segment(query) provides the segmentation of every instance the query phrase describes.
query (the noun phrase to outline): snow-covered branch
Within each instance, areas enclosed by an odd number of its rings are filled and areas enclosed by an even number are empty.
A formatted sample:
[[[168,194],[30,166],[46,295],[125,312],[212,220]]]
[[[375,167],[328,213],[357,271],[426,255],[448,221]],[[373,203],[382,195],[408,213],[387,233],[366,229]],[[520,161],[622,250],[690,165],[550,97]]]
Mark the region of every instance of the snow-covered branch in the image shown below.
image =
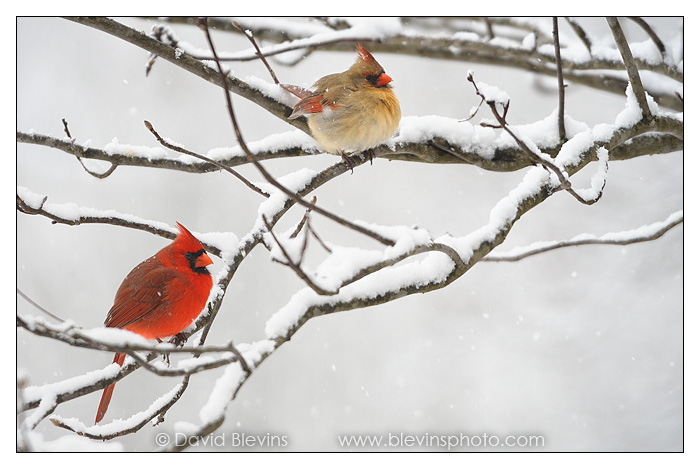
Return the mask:
[[[63,204],[48,202],[48,196],[37,194],[22,186],[18,186],[16,197],[17,210],[29,215],[40,215],[52,220],[52,222],[74,226],[85,224],[105,224],[135,229],[151,233],[169,239],[174,239],[177,235],[177,230],[164,223],[146,219],[133,215],[121,213],[114,210],[102,210],[78,205],[74,203],[63,203]],[[215,241],[222,238],[218,233],[217,236],[211,237],[212,243],[208,243],[206,239],[201,240],[207,251],[220,257],[222,250],[222,246],[217,246]]]
[[[54,339],[75,347],[126,354],[132,357],[137,364],[156,374],[163,376],[175,376],[188,375],[239,361],[240,354],[232,343],[221,346],[177,346],[167,343],[152,345],[139,336],[124,330],[105,328],[87,330],[77,327],[74,323],[50,324],[40,318],[17,315],[17,325],[38,336]],[[160,355],[179,354],[192,354],[194,358],[180,361],[176,367],[172,368],[157,364],[153,365],[149,363]],[[42,394],[37,388],[31,388],[29,392],[25,392],[25,409],[31,409],[39,404],[37,398],[43,399]],[[99,382],[86,380],[81,383],[82,387],[95,385]],[[99,377],[100,384],[111,384],[125,375],[120,375],[113,381],[105,382]],[[80,395],[75,393],[71,397],[63,395],[61,402]],[[50,389],[64,387],[55,382]],[[201,357],[203,354],[218,354],[214,356]],[[73,377],[66,381],[74,381]]]
[[[488,171],[509,172],[520,170],[531,164],[528,154],[506,137],[501,137],[493,129],[481,128],[460,120],[436,116],[409,116],[403,118],[396,136],[386,144],[375,148],[375,156],[384,159],[435,164],[471,164]],[[193,173],[206,173],[220,170],[217,166],[186,155],[171,156],[162,148],[137,146],[113,142],[102,148],[79,145],[57,137],[17,131],[17,142],[40,145],[60,150],[86,160],[92,159],[109,162],[117,166],[130,166],[169,169]],[[683,149],[683,121],[674,116],[657,116],[656,120],[639,128],[635,134],[608,146],[610,162],[651,154],[665,154]],[[298,130],[273,135],[257,142],[252,142],[247,145],[257,161],[317,154],[321,151],[310,136]],[[551,156],[557,153],[561,145],[554,138],[556,120],[551,115],[536,126],[511,126],[532,138],[542,152]],[[212,148],[205,154],[220,165],[233,166],[250,164],[240,146],[230,148]],[[582,123],[573,122],[578,130]],[[492,142],[486,147],[481,141]],[[573,118],[566,116],[567,122]]]
[[[646,93],[644,89],[634,57],[617,18],[615,17],[608,17],[607,20],[618,48],[622,57],[628,76],[630,85],[636,98],[644,119],[649,120],[653,117],[647,102]]]
[[[181,382],[171,390],[157,399],[146,409],[136,413],[124,420],[118,420],[107,424],[90,426],[85,424],[77,418],[64,418],[58,415],[51,416],[50,420],[53,425],[70,431],[80,436],[95,440],[106,441],[137,432],[147,424],[153,422],[161,423],[168,409],[172,407],[181,397],[189,385],[189,374]]]
[[[643,20],[633,20],[650,36],[648,43],[627,44],[641,71],[660,79],[647,89],[626,75],[630,62],[614,48],[590,37],[574,20],[567,19],[574,32],[552,38],[552,31],[533,20],[448,18],[402,19],[398,18],[236,19],[242,28],[236,28],[230,19],[197,20],[211,48],[198,48],[179,39],[173,26],[188,19],[162,19],[150,36],[109,18],[69,18],[73,21],[105,32],[149,52],[148,71],[162,59],[223,89],[237,146],[193,150],[165,138],[147,124],[162,148],[122,144],[115,140],[101,148],[75,142],[64,121],[66,137],[55,137],[31,131],[16,131],[17,142],[51,148],[76,157],[89,174],[106,179],[120,166],[168,169],[189,173],[228,172],[259,194],[243,235],[231,232],[193,232],[208,252],[221,258],[205,308],[183,333],[191,345],[155,344],[135,334],[114,328],[87,329],[54,316],[49,320],[17,312],[17,327],[25,336],[62,346],[127,354],[123,367],[114,362],[98,370],[74,372],[51,383],[28,386],[28,379],[18,379],[18,448],[30,449],[46,422],[91,440],[108,440],[139,431],[150,422],[159,423],[188,390],[190,376],[207,370],[216,377],[194,416],[176,424],[176,432],[188,436],[182,442],[160,447],[164,451],[181,451],[222,426],[228,410],[244,384],[259,374],[257,369],[314,318],[388,303],[410,296],[444,289],[482,262],[512,261],[566,247],[596,244],[623,245],[655,240],[683,222],[683,211],[674,212],[665,220],[630,230],[597,236],[584,233],[564,241],[538,242],[502,253],[497,250],[525,215],[565,190],[587,205],[596,202],[625,175],[612,170],[611,162],[683,150],[683,115],[670,89],[682,89],[683,65],[675,44],[665,44]],[[395,223],[347,217],[342,203],[335,209],[325,186],[352,170],[342,161],[322,169],[297,167],[277,178],[260,162],[322,153],[304,119],[287,120],[295,100],[277,85],[256,77],[236,78],[222,63],[271,57],[295,64],[313,50],[347,50],[348,42],[358,40],[371,44],[375,51],[514,66],[546,75],[559,75],[560,106],[542,120],[518,125],[505,121],[511,102],[506,92],[486,83],[476,82],[471,73],[463,78],[465,95],[473,93],[470,81],[495,118],[474,123],[479,107],[464,112],[464,119],[432,115],[404,116],[395,135],[373,151],[376,158],[433,164],[431,170],[441,171],[445,164],[472,165],[493,173],[510,172],[509,192],[499,193],[484,213],[470,210],[479,197],[457,202],[434,199],[435,206],[450,203],[449,222],[472,216],[478,225],[438,233],[404,218]],[[289,269],[304,283],[276,305],[261,298],[266,323],[250,343],[235,343],[229,328],[216,329],[225,299],[230,306],[239,269],[259,245],[274,274]],[[128,418],[94,426],[56,413],[63,403],[106,388],[140,368],[159,377],[180,377],[179,383]],[[19,181],[16,202],[18,212],[66,225],[101,224],[130,228],[172,240],[178,232],[167,223],[109,209],[54,202],[63,196],[54,188],[39,194],[27,188],[35,183]],[[611,122],[583,123],[564,112],[564,81],[625,93],[626,99]],[[242,136],[228,91],[235,93],[297,128],[248,143]],[[244,34],[254,43],[254,50],[217,52],[207,27]],[[88,160],[106,161],[111,167],[105,174],[89,170]],[[305,213],[282,227],[280,222],[294,206]],[[316,214],[334,222],[330,231],[317,231]],[[338,240],[334,227],[340,228],[361,240]],[[234,168],[255,172],[263,181],[250,181]],[[217,223],[230,224],[229,215],[216,212]],[[218,201],[199,201],[209,209],[223,205]],[[391,190],[390,182],[381,181],[374,190]],[[276,289],[274,278],[254,279]],[[156,360],[163,355],[173,355],[173,365]],[[265,41],[259,48],[252,37]],[[220,336],[213,345],[212,330]],[[671,158],[652,160],[661,165]]]
[[[498,37],[490,37],[484,27],[484,19],[390,18],[370,24],[350,21],[344,23],[324,24],[314,19],[299,19],[235,18],[215,22],[216,28],[240,34],[231,22],[235,21],[261,39],[275,43],[261,48],[261,52],[268,57],[297,52],[299,60],[314,50],[347,51],[347,44],[357,41],[369,44],[376,51],[429,57],[473,63],[484,63],[524,69],[547,75],[556,76],[556,58],[549,31],[538,21],[525,21],[506,18],[490,18],[488,22],[499,27]],[[562,51],[562,64],[565,80],[623,95],[627,80],[618,74],[626,68],[615,48],[603,43],[595,42],[582,49],[583,44],[567,41]],[[682,56],[663,54],[658,48],[659,41],[634,44],[639,68],[656,73],[678,83],[678,90],[682,91],[683,72]],[[660,105],[682,111],[682,104],[673,93],[663,90],[649,92]],[[243,61],[259,59],[253,48],[239,52],[221,52],[222,60]],[[185,47],[185,51],[203,59],[212,57],[205,50]],[[158,18],[159,21],[193,24],[192,18]],[[582,28],[577,25],[579,34],[586,35]],[[674,54],[679,48],[674,44]],[[587,73],[591,71],[607,73]]]
[[[657,222],[634,229],[621,232],[608,233],[600,236],[585,234],[578,235],[568,240],[558,241],[547,241],[537,242],[527,246],[514,248],[508,251],[492,253],[485,257],[482,261],[501,262],[509,262],[518,261],[533,255],[567,247],[591,245],[627,245],[656,240],[673,228],[683,222],[683,211],[679,211],[669,215],[666,220]]]

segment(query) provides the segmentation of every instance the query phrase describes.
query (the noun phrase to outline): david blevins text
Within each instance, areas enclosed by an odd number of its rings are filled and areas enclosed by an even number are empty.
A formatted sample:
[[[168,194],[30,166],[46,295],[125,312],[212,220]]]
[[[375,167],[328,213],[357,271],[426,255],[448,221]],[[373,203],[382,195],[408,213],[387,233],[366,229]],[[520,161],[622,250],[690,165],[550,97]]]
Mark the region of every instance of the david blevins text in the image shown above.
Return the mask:
[[[276,435],[268,433],[261,435],[257,435],[233,432],[234,433],[222,433],[217,435],[211,434],[201,437],[187,435],[183,433],[176,433],[173,435],[175,446],[181,446],[186,445],[190,446],[211,447],[255,448],[256,447],[287,447],[289,438],[285,435]],[[170,437],[167,437],[167,443],[170,443]],[[160,441],[159,444],[166,443],[165,441]]]

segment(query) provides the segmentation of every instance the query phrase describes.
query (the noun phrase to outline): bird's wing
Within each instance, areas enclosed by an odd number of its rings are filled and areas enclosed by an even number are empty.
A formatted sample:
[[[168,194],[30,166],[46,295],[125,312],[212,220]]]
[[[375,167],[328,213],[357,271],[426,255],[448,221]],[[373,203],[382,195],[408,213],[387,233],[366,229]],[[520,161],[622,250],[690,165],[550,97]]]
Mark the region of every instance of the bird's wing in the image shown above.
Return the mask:
[[[312,92],[304,88],[300,87],[294,85],[280,84],[280,86],[292,94],[296,96],[301,99],[302,99],[312,94]]]
[[[140,320],[157,310],[166,307],[171,300],[172,290],[167,287],[175,279],[184,275],[174,269],[161,266],[152,267],[143,262],[125,278],[116,295],[114,304],[110,310],[105,321],[105,326],[123,328]]]
[[[323,95],[319,94],[318,95],[314,95],[304,98],[295,105],[291,114],[288,119],[294,119],[302,115],[317,113],[322,112],[324,108],[325,103],[325,99]]]
[[[305,97],[294,106],[294,110],[288,119],[294,119],[302,115],[319,113],[327,109],[336,110],[345,107],[342,103],[346,100],[348,95],[354,90],[344,86],[340,86],[326,89],[322,92],[317,92]]]

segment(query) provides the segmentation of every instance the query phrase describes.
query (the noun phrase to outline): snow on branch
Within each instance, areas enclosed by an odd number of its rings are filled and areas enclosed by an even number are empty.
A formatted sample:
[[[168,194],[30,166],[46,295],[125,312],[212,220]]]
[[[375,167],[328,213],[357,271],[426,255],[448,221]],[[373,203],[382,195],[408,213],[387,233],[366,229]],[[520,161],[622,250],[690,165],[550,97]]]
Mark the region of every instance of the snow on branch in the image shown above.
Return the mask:
[[[427,56],[470,63],[487,63],[519,68],[543,74],[556,75],[556,54],[554,45],[549,37],[551,33],[541,22],[507,18],[488,18],[486,24],[500,25],[499,34],[494,38],[481,27],[483,19],[386,18],[369,21],[365,19],[346,19],[321,23],[314,19],[299,18],[295,19],[234,18],[214,21],[218,30],[240,33],[233,25],[233,21],[239,23],[245,30],[270,43],[259,50],[267,57],[276,56],[295,64],[315,50],[344,51],[348,43],[359,41],[369,43],[376,52],[397,52],[408,55]],[[581,42],[566,38],[562,41],[561,58],[564,78],[568,81],[623,94],[627,83],[616,71],[626,70],[617,49],[600,40],[593,41],[579,24],[567,17]],[[682,93],[683,70],[682,61],[682,40],[672,44],[663,44],[647,25],[651,40],[632,44],[640,68],[668,78],[667,86],[654,92],[654,98],[661,104],[676,110],[682,110],[682,103],[676,98],[676,91]],[[221,52],[221,61],[245,61],[258,59],[258,51],[252,48],[239,52]],[[193,24],[192,18],[162,18],[161,21]],[[185,49],[201,59],[212,58],[201,49]]]
[[[214,161],[209,163],[191,155],[183,154],[175,156],[170,155],[162,148],[121,144],[115,139],[102,148],[91,147],[88,142],[82,145],[66,139],[32,132],[17,131],[16,138],[17,142],[44,146],[57,149],[76,156],[80,160],[95,160],[108,162],[115,166],[131,166],[169,169],[193,173],[205,173],[221,170],[220,165],[237,166],[249,163],[247,157],[240,147],[210,149],[206,156]],[[314,154],[318,154],[319,150],[311,137],[302,131],[298,130],[270,136],[258,142],[252,142],[249,147],[258,160]]]
[[[140,336],[125,330],[109,328],[82,329],[70,321],[52,325],[41,318],[17,314],[17,325],[36,335],[60,341],[72,346],[117,353],[126,353],[137,363],[150,371],[162,376],[176,376],[187,375],[239,361],[240,354],[232,343],[221,346],[178,346],[168,343],[153,345]],[[125,375],[115,373],[120,369],[110,364],[104,370],[110,372],[106,375],[88,373],[89,377],[79,380],[73,378],[49,385],[29,387],[25,389],[25,408],[33,408],[48,395],[62,394],[61,402],[69,394],[77,398],[79,388],[94,386],[98,381],[91,381],[91,377],[101,381],[114,378],[108,385]],[[179,354],[183,353],[196,355],[191,359],[183,360],[174,368],[164,367],[159,364],[153,366],[148,363],[160,355]],[[201,357],[202,354],[218,354],[214,357]]]
[[[624,34],[617,18],[615,17],[608,17],[607,20],[620,53],[629,77],[629,82],[642,112],[643,120],[649,120],[653,117],[649,107],[647,101],[646,93],[643,86],[636,63]]]
[[[161,420],[166,411],[175,404],[182,395],[189,383],[189,375],[183,381],[168,392],[155,400],[147,409],[138,412],[125,419],[119,419],[112,422],[100,425],[87,425],[76,418],[65,418],[58,415],[52,415],[49,420],[56,426],[70,431],[80,436],[95,440],[105,441],[136,432],[147,424],[156,420]]]
[[[386,159],[435,164],[471,164],[486,170],[504,172],[520,171],[531,163],[527,153],[510,139],[499,135],[494,129],[472,125],[467,121],[438,116],[404,116],[401,121],[397,135],[386,144],[375,148],[375,156]],[[111,144],[102,149],[68,142],[62,138],[17,131],[17,142],[52,147],[76,156],[83,160],[91,159],[108,162],[117,167],[121,165],[168,169],[194,173],[205,173],[220,170],[219,164],[231,167],[250,163],[240,146],[226,148],[212,148],[206,152],[206,157],[216,163],[209,163],[190,156],[167,156],[162,148],[137,147],[120,144],[119,148]],[[648,154],[650,148],[655,155],[682,150],[683,122],[678,116],[665,115],[645,126],[635,137],[648,132],[648,138],[623,140],[608,146],[610,162]],[[248,147],[256,161],[318,154],[320,150],[310,136],[298,129],[269,136],[257,142],[248,143]],[[550,116],[539,122],[509,127],[525,133],[545,155],[555,155],[561,147],[556,134],[556,120]],[[585,124],[573,120],[571,116],[565,116],[567,126],[572,126],[569,137],[584,128]]]
[[[28,132],[17,131],[17,141],[53,147],[76,156],[83,165],[83,160],[94,159],[109,162],[112,166],[103,176],[87,171],[98,177],[107,177],[118,165],[127,165],[166,168],[192,172],[209,172],[232,166],[249,163],[247,151],[258,161],[272,158],[300,156],[320,153],[319,148],[308,135],[308,127],[303,119],[287,121],[294,100],[279,86],[256,77],[236,78],[227,72],[223,75],[210,61],[202,61],[186,53],[187,48],[173,47],[172,40],[163,42],[107,18],[74,18],[80,23],[103,30],[137,45],[215,84],[222,86],[250,100],[291,125],[298,126],[298,130],[270,136],[258,142],[249,144],[246,151],[240,146],[228,149],[212,149],[204,156],[178,147],[179,156],[170,156],[163,149],[121,144],[115,140],[101,149],[75,143],[75,138],[59,138]],[[397,137],[374,150],[375,155],[382,158],[431,163],[468,163],[493,171],[515,171],[531,165],[531,153],[483,128],[473,127],[467,123],[436,116],[408,117],[402,119]],[[665,133],[654,137],[653,153],[665,153],[682,148],[682,121],[666,115],[666,119],[676,120],[673,131],[667,135],[656,121],[648,131]],[[651,139],[647,138],[615,145],[607,145],[610,161],[645,154]],[[364,26],[361,22],[343,29],[347,35],[348,31],[371,30],[380,35],[372,37],[383,41],[396,32],[394,26],[376,29],[376,25]],[[534,142],[542,153],[553,156],[559,149],[561,138],[550,138],[544,143],[542,136],[559,134],[539,132],[540,138]],[[480,46],[488,48],[499,41],[490,40],[485,43],[479,39]],[[263,48],[256,51],[256,57],[274,52]],[[621,93],[629,90],[625,82],[617,87]],[[409,54],[412,49],[401,46],[396,49]],[[682,91],[682,86],[677,90],[669,91],[674,97]],[[318,24],[313,35],[319,34],[319,29],[328,28]],[[338,31],[332,28],[328,34],[339,35]],[[166,35],[172,39],[175,34],[171,31]],[[550,62],[558,54],[552,51]],[[670,106],[668,102],[658,101],[661,105]],[[242,20],[244,27],[253,27]],[[564,63],[564,70],[573,65]],[[381,50],[382,43],[374,44]],[[649,99],[657,96],[651,92]]]
[[[520,260],[538,254],[567,247],[590,245],[626,245],[656,240],[673,228],[683,222],[683,211],[677,211],[668,216],[666,220],[657,222],[634,229],[621,232],[608,233],[600,236],[588,234],[581,234],[565,241],[547,241],[537,242],[527,246],[515,248],[505,252],[498,252],[490,254],[483,259],[483,261],[499,262],[506,261],[511,262]]]
[[[52,220],[52,222],[74,226],[84,224],[106,224],[136,229],[147,232],[169,239],[174,239],[179,231],[165,223],[146,219],[133,215],[119,212],[111,209],[105,210],[81,206],[74,203],[65,203],[61,204],[48,202],[48,196],[37,194],[25,187],[17,186],[17,209],[26,214],[43,216]],[[220,257],[222,252],[230,248],[232,234],[213,233],[200,238],[207,251]]]

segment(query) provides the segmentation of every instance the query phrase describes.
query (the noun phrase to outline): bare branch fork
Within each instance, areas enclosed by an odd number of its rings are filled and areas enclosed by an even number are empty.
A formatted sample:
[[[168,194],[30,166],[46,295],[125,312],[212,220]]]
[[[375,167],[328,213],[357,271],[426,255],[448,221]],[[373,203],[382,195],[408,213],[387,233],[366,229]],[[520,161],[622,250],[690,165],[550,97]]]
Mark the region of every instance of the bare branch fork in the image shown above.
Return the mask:
[[[240,180],[248,187],[257,193],[269,199],[269,194],[263,191],[249,181],[239,173],[231,168],[202,155],[172,144],[166,141],[158,134],[149,121],[145,120],[144,124],[148,130],[152,133],[161,145],[173,150],[195,157],[201,160],[214,165],[227,172]]]
[[[308,236],[304,236],[302,246],[298,260],[294,260],[287,250],[275,234],[272,227],[266,217],[263,215],[263,221],[269,233],[280,250],[286,261],[275,259],[274,260],[290,268],[311,288],[319,295],[333,295],[339,292],[336,290],[328,290],[316,284],[304,271],[301,265],[305,251],[307,246]]]
[[[99,179],[103,179],[111,175],[117,167],[119,165],[113,162],[112,162],[110,166],[106,171],[102,173],[98,173],[89,169],[85,164],[80,154],[76,154],[77,159],[83,168],[86,172],[94,177]],[[73,138],[70,132],[68,127],[68,123],[65,118],[62,118],[62,122],[64,127],[64,131],[69,139],[71,144],[75,144],[75,138]]]
[[[595,198],[587,199],[578,194],[572,187],[568,178],[557,164],[535,151],[520,138],[516,134],[507,123],[506,118],[510,102],[501,103],[488,99],[480,90],[471,72],[467,77],[468,81],[473,84],[476,93],[481,99],[480,105],[485,102],[490,108],[499,125],[484,123],[480,124],[483,126],[502,129],[508,133],[522,150],[528,155],[532,163],[541,165],[556,175],[560,183],[560,187],[568,192],[578,201],[586,205],[590,205],[598,201],[602,195],[602,187]],[[469,118],[474,117],[475,113],[474,111]],[[499,113],[499,106],[502,110]],[[605,166],[607,169],[607,161]]]

